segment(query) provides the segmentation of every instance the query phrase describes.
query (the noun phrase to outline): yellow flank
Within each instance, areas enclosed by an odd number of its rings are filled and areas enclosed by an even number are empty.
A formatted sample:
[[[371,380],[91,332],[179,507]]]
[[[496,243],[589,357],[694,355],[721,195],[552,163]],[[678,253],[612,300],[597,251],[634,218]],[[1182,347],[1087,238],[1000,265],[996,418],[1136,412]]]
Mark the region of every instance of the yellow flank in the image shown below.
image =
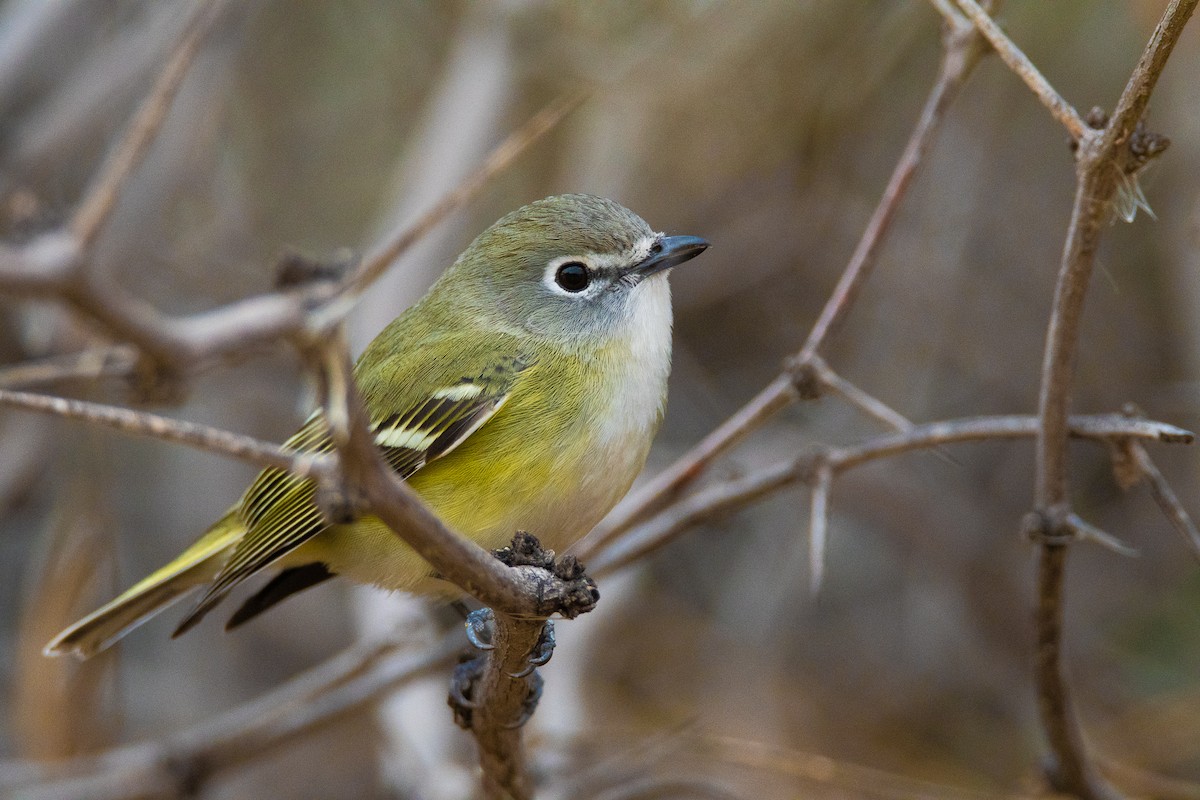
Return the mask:
[[[596,359],[617,359],[631,344],[621,339],[583,359],[567,352],[543,359],[520,373],[509,399],[495,415],[451,452],[423,467],[407,481],[448,525],[488,550],[506,546],[517,529],[536,534],[547,547],[561,550],[591,529],[628,489],[644,463],[654,431],[661,416],[662,390],[645,417],[630,413],[623,423],[638,435],[613,435],[612,394],[593,384],[607,373],[611,381],[611,364],[596,363]],[[388,589],[437,590],[427,582],[431,568],[377,518],[369,515],[353,524],[327,528],[282,560],[282,566],[320,561],[328,564],[333,572]]]

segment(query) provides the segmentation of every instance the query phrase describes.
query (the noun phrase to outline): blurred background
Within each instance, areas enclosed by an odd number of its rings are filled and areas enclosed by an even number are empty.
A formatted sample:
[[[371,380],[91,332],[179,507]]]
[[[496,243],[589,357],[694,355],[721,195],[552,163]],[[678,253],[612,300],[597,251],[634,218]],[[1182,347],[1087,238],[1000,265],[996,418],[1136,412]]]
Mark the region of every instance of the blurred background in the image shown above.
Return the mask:
[[[101,239],[100,267],[165,312],[191,313],[271,289],[273,261],[288,246],[316,256],[368,248],[389,226],[413,218],[477,167],[490,148],[556,95],[590,86],[586,104],[393,267],[355,317],[356,348],[417,297],[476,234],[502,214],[536,198],[569,190],[609,195],[661,230],[705,236],[713,249],[673,276],[677,330],[669,410],[645,474],[663,468],[757,392],[799,347],[845,265],[901,151],[937,72],[940,19],[927,2],[467,2],[259,0],[234,5],[206,41],[158,138]],[[833,492],[827,577],[813,598],[807,570],[807,492],[794,487],[700,529],[604,585],[598,611],[559,626],[560,643],[532,735],[546,797],[614,797],[611,782],[675,775],[708,779],[737,797],[984,796],[1035,793],[1041,745],[1031,674],[1034,550],[1017,532],[1032,503],[1032,444],[1004,441],[882,461],[840,477]],[[164,735],[243,702],[409,613],[375,592],[326,583],[228,636],[213,621],[172,642],[173,612],[152,621],[104,657],[82,665],[40,657],[52,633],[173,556],[238,497],[254,470],[215,455],[7,411],[0,414],[0,759],[56,758]],[[997,58],[983,61],[953,108],[858,304],[823,352],[834,369],[916,421],[1034,411],[1045,325],[1074,188],[1068,137]],[[1085,728],[1098,755],[1123,769],[1200,782],[1200,569],[1142,486],[1120,491],[1103,447],[1072,445],[1072,496],[1081,515],[1140,550],[1132,560],[1086,544],[1071,551],[1066,608],[1069,663]],[[17,242],[62,221],[156,74],[188,14],[183,3],[10,0],[0,5],[0,234]],[[1106,413],[1134,401],[1152,418],[1200,429],[1200,38],[1192,22],[1152,100],[1149,125],[1174,142],[1142,182],[1154,214],[1108,230],[1088,301],[1073,409]],[[466,795],[472,751],[445,708],[441,677],[388,708],[324,731],[210,785],[204,797],[453,797]],[[1079,112],[1113,105],[1165,2],[1005,3],[1004,26]],[[281,442],[313,403],[293,353],[283,346],[200,376],[170,414]],[[718,480],[793,456],[813,444],[858,442],[880,429],[834,397],[790,408],[713,470]],[[96,335],[49,303],[0,304],[0,363],[77,349]],[[1200,452],[1155,446],[1151,452],[1193,515],[1200,514]],[[125,403],[121,384],[60,387],[65,394]]]

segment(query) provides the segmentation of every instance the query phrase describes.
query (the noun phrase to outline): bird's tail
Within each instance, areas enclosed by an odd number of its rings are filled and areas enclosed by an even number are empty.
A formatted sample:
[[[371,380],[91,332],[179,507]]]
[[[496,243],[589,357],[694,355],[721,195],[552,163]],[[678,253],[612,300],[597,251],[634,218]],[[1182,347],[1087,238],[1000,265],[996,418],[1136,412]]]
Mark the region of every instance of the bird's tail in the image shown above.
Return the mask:
[[[243,534],[244,529],[231,511],[195,543],[174,560],[136,584],[113,600],[61,632],[43,650],[49,656],[72,654],[82,659],[88,658],[103,650],[134,628],[183,597],[195,588],[211,581],[216,575]]]

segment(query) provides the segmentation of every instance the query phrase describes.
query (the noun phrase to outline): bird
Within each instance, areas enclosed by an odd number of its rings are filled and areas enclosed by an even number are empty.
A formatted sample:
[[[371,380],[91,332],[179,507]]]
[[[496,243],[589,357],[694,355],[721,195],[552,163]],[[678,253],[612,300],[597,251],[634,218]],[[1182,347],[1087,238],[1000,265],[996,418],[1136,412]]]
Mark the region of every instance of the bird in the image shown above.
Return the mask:
[[[386,326],[355,361],[354,378],[370,418],[371,432],[385,459],[447,525],[486,549],[501,549],[519,529],[535,533],[548,548],[560,550],[582,537],[622,498],[640,472],[664,414],[672,345],[672,314],[668,272],[710,247],[703,238],[655,233],[641,217],[611,199],[582,194],[562,194],[532,202],[496,221],[467,247],[422,298]],[[236,587],[266,569],[275,574],[232,615],[226,627],[232,630],[289,596],[337,576],[386,589],[436,595],[454,592],[419,555],[370,512],[344,524],[324,520],[313,482],[272,467],[260,473],[237,502],[178,557],[59,634],[45,647],[45,654],[91,657],[164,609],[196,591],[201,596],[175,630],[176,637],[192,627]],[[295,451],[330,451],[330,430],[318,409],[285,444]]]

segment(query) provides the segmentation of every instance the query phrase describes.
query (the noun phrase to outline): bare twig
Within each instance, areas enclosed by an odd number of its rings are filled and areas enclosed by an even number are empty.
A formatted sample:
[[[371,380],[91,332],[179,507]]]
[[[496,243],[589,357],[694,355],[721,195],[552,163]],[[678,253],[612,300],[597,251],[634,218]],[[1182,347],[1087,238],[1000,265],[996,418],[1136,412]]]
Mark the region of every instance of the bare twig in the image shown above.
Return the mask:
[[[508,167],[531,146],[552,130],[587,98],[587,92],[576,92],[556,99],[539,111],[498,145],[476,171],[411,224],[406,224],[391,233],[365,257],[346,287],[348,297],[353,300],[382,274],[403,253],[432,230],[441,221],[476,197],[489,181]]]
[[[928,151],[948,109],[980,57],[982,45],[974,32],[951,27],[946,34],[945,50],[937,78],[916,125],[880,201],[838,283],[794,362],[803,363],[811,361],[834,326],[848,311],[871,270],[899,206]],[[791,369],[786,369],[749,402],[627,500],[576,547],[578,552],[589,561],[602,547],[656,511],[671,503],[717,459],[797,398]]]
[[[1083,305],[1101,232],[1107,224],[1119,182],[1134,157],[1129,148],[1131,136],[1144,111],[1151,92],[1185,24],[1196,6],[1196,0],[1172,0],[1155,30],[1106,127],[1099,134],[1079,140],[1077,189],[1061,263],[1045,345],[1039,401],[1040,429],[1037,442],[1036,512],[1046,519],[1062,519],[1061,510],[1067,508],[1066,442],[1069,431],[1068,412]],[[1062,596],[1066,546],[1052,529],[1042,545],[1038,582],[1037,631],[1037,679],[1042,721],[1055,761],[1052,776],[1057,787],[1086,799],[1120,797],[1087,760],[1062,661]],[[971,0],[956,0],[977,25],[987,26],[971,8]]]
[[[1067,529],[1073,532],[1076,537],[1094,542],[1118,554],[1129,557],[1135,557],[1139,555],[1138,551],[1102,529],[1085,520],[1077,514],[1072,512],[1067,515],[1063,523]]]
[[[834,473],[832,467],[827,463],[823,463],[816,470],[812,482],[810,512],[809,538],[810,590],[813,595],[818,594],[823,582],[828,523],[828,508]]]
[[[74,380],[93,380],[105,377],[120,377],[129,375],[137,363],[135,350],[127,346],[116,345],[91,349],[76,353],[53,356],[35,360],[29,360],[0,368],[0,389],[22,389]]]
[[[1023,80],[1055,118],[1065,127],[1074,141],[1080,142],[1092,132],[1073,107],[1056,91],[1022,51],[1008,37],[985,10],[974,0],[954,0],[959,8],[985,37],[1008,67]]]
[[[388,644],[359,644],[254,700],[214,718],[164,737],[54,764],[0,764],[0,793],[14,793],[25,800],[120,800],[131,797],[154,798],[197,797],[214,777],[272,752],[298,738],[364,709],[405,683],[448,667],[459,644],[451,637],[417,654],[407,654]]]
[[[537,644],[546,619],[563,608],[569,589],[565,580],[542,568],[526,566],[508,567],[472,541],[449,529],[420,498],[381,458],[369,430],[369,418],[353,381],[348,354],[340,328],[338,334],[317,337],[314,348],[333,439],[343,456],[347,482],[362,491],[370,510],[431,565],[437,573],[488,605],[494,611],[495,641],[474,695],[470,728],[480,747],[485,797],[498,799],[527,800],[530,796],[519,726],[515,722],[528,696],[525,682],[520,679]]]
[[[1016,415],[959,419],[914,426],[906,431],[875,437],[858,444],[815,449],[794,460],[761,469],[743,477],[711,485],[674,504],[634,527],[590,558],[592,575],[599,577],[631,564],[668,543],[688,529],[729,511],[742,507],[782,487],[813,478],[823,468],[835,475],[869,462],[919,450],[933,449],[962,442],[1030,438],[1037,436],[1039,422],[1037,417]],[[1167,443],[1190,443],[1195,439],[1191,432],[1168,424],[1116,414],[1074,416],[1070,418],[1071,436],[1097,441],[1118,442],[1134,439]]]
[[[951,27],[946,32],[945,48],[937,79],[919,118],[884,192],[847,266],[798,355],[798,361],[803,362],[816,355],[822,344],[839,322],[843,320],[870,274],[902,200],[921,166],[948,109],[984,51],[978,37],[971,32],[964,33]]]
[[[264,467],[269,466],[287,470],[303,477],[314,477],[329,472],[333,464],[327,455],[293,451],[277,445],[209,426],[115,406],[32,393],[0,389],[0,405],[48,415],[78,420],[111,428],[135,435],[151,437],[237,458]]]
[[[1161,472],[1151,459],[1143,445],[1130,441],[1129,445],[1137,465],[1148,484],[1152,495],[1163,513],[1182,537],[1194,554],[1200,557],[1200,531]]]
[[[913,427],[913,423],[895,410],[837,373],[819,356],[814,355],[808,363],[814,370],[816,379],[824,388],[837,394],[853,406],[891,429],[899,431],[907,430]]]
[[[125,132],[86,192],[71,221],[70,228],[82,251],[89,248],[114,209],[127,179],[142,160],[155,138],[205,36],[210,30],[226,4],[226,0],[196,0],[195,7],[182,35],[151,91],[142,102]]]

